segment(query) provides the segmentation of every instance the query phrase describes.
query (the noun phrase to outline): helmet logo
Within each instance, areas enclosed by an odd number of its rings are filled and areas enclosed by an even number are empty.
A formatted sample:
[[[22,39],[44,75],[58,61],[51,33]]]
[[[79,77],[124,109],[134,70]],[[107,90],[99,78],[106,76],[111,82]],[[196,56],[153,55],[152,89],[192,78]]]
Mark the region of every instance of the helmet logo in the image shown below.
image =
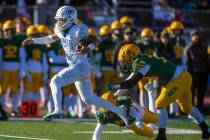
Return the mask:
[[[70,15],[74,14],[74,10],[68,10],[67,9],[66,14]]]

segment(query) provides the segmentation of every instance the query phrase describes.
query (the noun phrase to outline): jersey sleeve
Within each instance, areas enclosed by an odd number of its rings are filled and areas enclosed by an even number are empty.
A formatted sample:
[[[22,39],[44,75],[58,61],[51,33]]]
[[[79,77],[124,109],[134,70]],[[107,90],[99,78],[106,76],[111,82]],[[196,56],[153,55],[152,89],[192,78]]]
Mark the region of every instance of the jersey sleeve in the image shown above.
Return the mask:
[[[146,62],[140,58],[139,58],[135,60],[132,65],[132,69],[135,73],[138,72],[144,76],[146,76],[149,71],[151,67],[151,65],[150,64],[146,64]]]

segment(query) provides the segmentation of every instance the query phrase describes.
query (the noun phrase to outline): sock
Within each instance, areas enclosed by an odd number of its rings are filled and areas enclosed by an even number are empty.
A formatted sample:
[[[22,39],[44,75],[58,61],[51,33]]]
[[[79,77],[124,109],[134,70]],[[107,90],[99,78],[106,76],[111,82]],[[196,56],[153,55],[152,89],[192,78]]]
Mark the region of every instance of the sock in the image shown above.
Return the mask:
[[[12,93],[12,111],[14,112],[18,112],[18,107],[19,97],[19,93]]]
[[[166,128],[167,124],[168,117],[168,113],[166,108],[162,108],[164,109],[159,109],[157,110],[158,116],[158,127],[161,128]]]
[[[54,108],[55,106],[54,113],[62,113],[63,112],[62,109],[62,94],[61,87],[55,84],[56,83],[51,83],[50,85],[53,99],[54,103]]]
[[[193,121],[197,124],[199,124],[204,121],[204,118],[203,117],[197,108],[193,106],[193,107],[190,113],[189,113],[193,119]]]

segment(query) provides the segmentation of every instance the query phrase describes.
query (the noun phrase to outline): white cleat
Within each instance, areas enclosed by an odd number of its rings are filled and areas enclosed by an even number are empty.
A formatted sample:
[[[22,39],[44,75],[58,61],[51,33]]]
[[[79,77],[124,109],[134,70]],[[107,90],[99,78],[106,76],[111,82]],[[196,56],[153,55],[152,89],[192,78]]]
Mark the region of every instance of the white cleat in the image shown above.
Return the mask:
[[[57,113],[53,112],[53,113],[48,114],[45,116],[43,118],[44,121],[50,121],[54,119],[63,119],[64,117],[64,113],[63,112]]]

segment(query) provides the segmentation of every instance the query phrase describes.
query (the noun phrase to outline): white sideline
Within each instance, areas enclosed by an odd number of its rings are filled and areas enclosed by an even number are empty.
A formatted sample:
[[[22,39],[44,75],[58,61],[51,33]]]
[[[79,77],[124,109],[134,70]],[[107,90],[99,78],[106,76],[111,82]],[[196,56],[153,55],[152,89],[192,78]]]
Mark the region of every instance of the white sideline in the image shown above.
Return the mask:
[[[0,137],[12,138],[19,139],[23,139],[36,140],[53,140],[51,139],[46,139],[40,138],[26,137],[17,136],[5,135],[0,135]]]

